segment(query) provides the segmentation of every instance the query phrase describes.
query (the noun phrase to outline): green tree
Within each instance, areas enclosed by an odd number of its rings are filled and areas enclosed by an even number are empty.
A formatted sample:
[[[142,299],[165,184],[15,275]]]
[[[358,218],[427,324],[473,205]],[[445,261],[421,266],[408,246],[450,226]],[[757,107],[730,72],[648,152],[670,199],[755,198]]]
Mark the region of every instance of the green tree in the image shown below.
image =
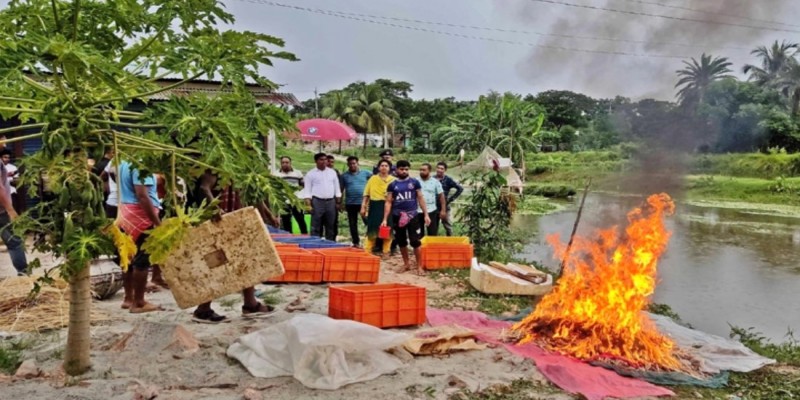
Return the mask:
[[[327,92],[322,98],[323,109],[321,115],[324,118],[338,121],[350,126],[354,126],[356,121],[355,111],[351,106],[352,99],[349,93],[345,91],[336,90],[336,91]],[[342,142],[340,139],[339,144],[339,151],[341,154]]]
[[[775,85],[788,100],[790,105],[790,112],[793,117],[797,117],[800,112],[800,63],[795,59],[793,57],[784,70],[777,79]]]
[[[494,171],[467,176],[464,183],[473,188],[464,206],[456,209],[456,216],[475,245],[475,256],[486,262],[491,261],[507,262],[511,256],[520,250],[520,243],[514,239],[511,229],[511,220],[516,202],[516,196],[508,191],[506,178],[500,173]]]
[[[536,104],[522,100],[521,96],[510,93],[500,95],[496,93],[491,93],[486,96],[482,96],[475,106],[464,110],[455,116],[451,117],[451,123],[440,128],[436,134],[444,137],[443,146],[446,152],[457,153],[461,149],[479,151],[485,146],[490,146],[494,148],[501,154],[505,155],[518,165],[525,169],[524,153],[537,151],[541,142],[539,135],[544,119],[544,110]]]
[[[733,71],[729,68],[732,64],[726,57],[713,57],[704,53],[701,56],[699,61],[692,57],[690,61],[684,61],[685,66],[682,70],[675,71],[680,78],[674,87],[680,88],[677,94],[681,105],[693,107],[702,102],[706,91],[711,83],[718,80],[730,77],[729,73]]]
[[[588,125],[590,115],[597,106],[597,101],[586,95],[570,91],[558,90],[552,90],[539,93],[535,96],[526,96],[525,100],[534,102],[542,106],[546,113],[545,128],[558,131],[564,126],[568,125],[576,128],[580,128]]]
[[[366,151],[367,143],[367,133],[373,133],[386,132],[394,127],[394,122],[399,116],[393,107],[393,103],[385,97],[381,87],[375,84],[361,86],[354,94],[350,106],[354,111],[354,122],[364,135],[364,151]],[[388,146],[388,143],[384,142],[384,146]]]
[[[132,243],[115,229],[103,212],[101,182],[87,170],[87,158],[98,158],[113,145],[118,159],[122,157],[147,173],[158,172],[166,176],[170,218],[164,220],[146,243],[155,261],[180,242],[190,225],[208,217],[208,213],[185,215],[174,199],[176,177],[193,178],[209,167],[219,175],[222,186],[235,181],[244,204],[258,204],[269,199],[277,203],[293,197],[285,182],[270,175],[263,149],[259,146],[259,131],[291,129],[291,120],[281,108],[258,105],[246,84],[251,81],[269,88],[277,87],[259,73],[260,66],[271,65],[274,58],[294,60],[294,55],[270,49],[284,46],[282,40],[268,35],[217,28],[218,23],[233,24],[233,18],[218,1],[148,0],[101,1],[97,0],[12,0],[0,13],[0,112],[5,119],[17,117],[23,125],[2,130],[4,134],[30,130],[36,133],[15,137],[6,142],[41,136],[43,148],[22,161],[26,171],[22,183],[35,187],[39,177],[47,177],[48,187],[56,199],[43,202],[14,221],[17,232],[32,232],[37,235],[36,250],[64,258],[57,271],[70,284],[70,311],[64,369],[69,375],[81,374],[90,367],[90,321],[89,261],[120,248],[124,264]],[[218,79],[227,90],[217,96],[171,97],[142,113],[125,109],[133,102],[143,101],[197,78]],[[161,77],[179,77],[179,81],[166,87],[155,84]]]
[[[761,85],[769,86],[774,84],[783,73],[789,64],[793,61],[794,57],[798,50],[798,44],[784,41],[780,43],[776,40],[771,47],[760,46],[750,53],[760,59],[760,66],[748,64],[743,67],[743,72],[749,75],[748,79]]]

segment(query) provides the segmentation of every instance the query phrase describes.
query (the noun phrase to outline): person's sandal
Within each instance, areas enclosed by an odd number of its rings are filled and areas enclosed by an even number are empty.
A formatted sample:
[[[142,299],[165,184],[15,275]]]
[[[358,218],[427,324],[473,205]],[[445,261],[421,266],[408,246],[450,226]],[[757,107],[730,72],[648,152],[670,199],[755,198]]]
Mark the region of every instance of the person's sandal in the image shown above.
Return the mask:
[[[229,322],[226,316],[220,315],[213,310],[209,310],[202,313],[193,312],[192,321],[199,323],[210,324],[217,324],[225,322]]]
[[[272,315],[276,312],[275,308],[269,305],[266,305],[259,302],[257,306],[253,307],[249,307],[246,305],[242,305],[242,316],[245,318],[251,318],[255,319],[268,317]]]

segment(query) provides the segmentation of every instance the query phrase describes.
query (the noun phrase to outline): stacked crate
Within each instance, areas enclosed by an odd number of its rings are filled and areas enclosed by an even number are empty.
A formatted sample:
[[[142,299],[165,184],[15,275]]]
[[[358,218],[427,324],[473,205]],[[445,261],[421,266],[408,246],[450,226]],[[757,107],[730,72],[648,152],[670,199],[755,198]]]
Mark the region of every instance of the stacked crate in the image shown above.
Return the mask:
[[[421,254],[421,266],[427,270],[432,270],[450,268],[463,269],[470,268],[474,252],[474,248],[468,237],[449,237],[427,236],[422,239]]]

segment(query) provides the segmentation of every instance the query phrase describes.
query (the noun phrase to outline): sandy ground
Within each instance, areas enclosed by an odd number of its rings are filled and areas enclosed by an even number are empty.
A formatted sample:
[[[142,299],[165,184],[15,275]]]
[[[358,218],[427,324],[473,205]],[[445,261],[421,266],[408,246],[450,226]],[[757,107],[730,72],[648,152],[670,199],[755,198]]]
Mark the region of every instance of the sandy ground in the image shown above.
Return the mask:
[[[494,384],[508,384],[517,379],[526,379],[543,383],[533,390],[537,399],[569,399],[573,398],[546,383],[532,362],[497,348],[453,354],[443,357],[417,357],[406,361],[405,366],[392,375],[385,375],[369,382],[350,385],[335,391],[312,390],[305,387],[291,377],[270,379],[254,378],[236,361],[225,356],[226,349],[238,337],[292,317],[293,313],[304,312],[327,314],[328,285],[259,285],[257,289],[271,293],[280,300],[277,314],[265,320],[248,320],[240,317],[241,295],[230,295],[216,301],[213,306],[216,311],[228,315],[232,322],[216,325],[199,324],[191,321],[191,310],[179,310],[168,290],[150,294],[148,300],[166,307],[167,311],[141,315],[131,314],[120,309],[122,293],[109,300],[94,302],[94,307],[108,314],[109,320],[94,324],[92,328],[92,371],[76,380],[66,382],[60,367],[66,331],[62,330],[28,337],[36,343],[25,352],[25,359],[33,359],[48,377],[29,379],[14,379],[0,377],[0,399],[130,399],[153,398],[147,394],[157,394],[157,399],[242,399],[247,390],[255,395],[251,398],[288,399],[444,399],[464,385],[472,390],[482,390]],[[162,352],[155,355],[116,351],[109,349],[142,320],[177,323],[186,328],[200,342],[200,350],[189,355],[178,352]],[[432,279],[398,272],[399,258],[383,262],[380,281],[409,283],[426,287],[432,295],[443,289]],[[0,245],[0,277],[14,275],[8,256]],[[299,298],[306,311],[286,312],[286,306]],[[56,260],[46,256],[41,259],[45,266],[55,264]],[[417,328],[401,329],[411,333]]]

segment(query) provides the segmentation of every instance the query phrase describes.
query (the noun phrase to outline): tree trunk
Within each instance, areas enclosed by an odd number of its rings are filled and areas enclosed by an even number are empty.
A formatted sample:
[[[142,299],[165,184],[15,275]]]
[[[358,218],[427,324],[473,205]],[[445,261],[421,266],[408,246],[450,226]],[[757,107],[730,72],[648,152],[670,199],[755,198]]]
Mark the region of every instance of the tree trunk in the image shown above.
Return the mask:
[[[66,373],[73,376],[82,374],[90,368],[90,330],[91,308],[90,279],[90,267],[87,263],[81,270],[71,277],[69,281],[70,297],[69,318],[67,338],[63,367]]]
[[[366,155],[367,147],[367,132],[364,133],[363,142],[363,153],[364,157]]]
[[[383,145],[384,149],[388,148],[390,147],[388,143],[388,130],[386,125],[384,125],[383,128]]]
[[[342,152],[342,142],[343,141],[339,140],[339,144],[338,153],[341,154]]]
[[[798,88],[794,90],[792,98],[792,106],[791,115],[793,116],[797,116],[799,111],[800,111],[800,88]]]

